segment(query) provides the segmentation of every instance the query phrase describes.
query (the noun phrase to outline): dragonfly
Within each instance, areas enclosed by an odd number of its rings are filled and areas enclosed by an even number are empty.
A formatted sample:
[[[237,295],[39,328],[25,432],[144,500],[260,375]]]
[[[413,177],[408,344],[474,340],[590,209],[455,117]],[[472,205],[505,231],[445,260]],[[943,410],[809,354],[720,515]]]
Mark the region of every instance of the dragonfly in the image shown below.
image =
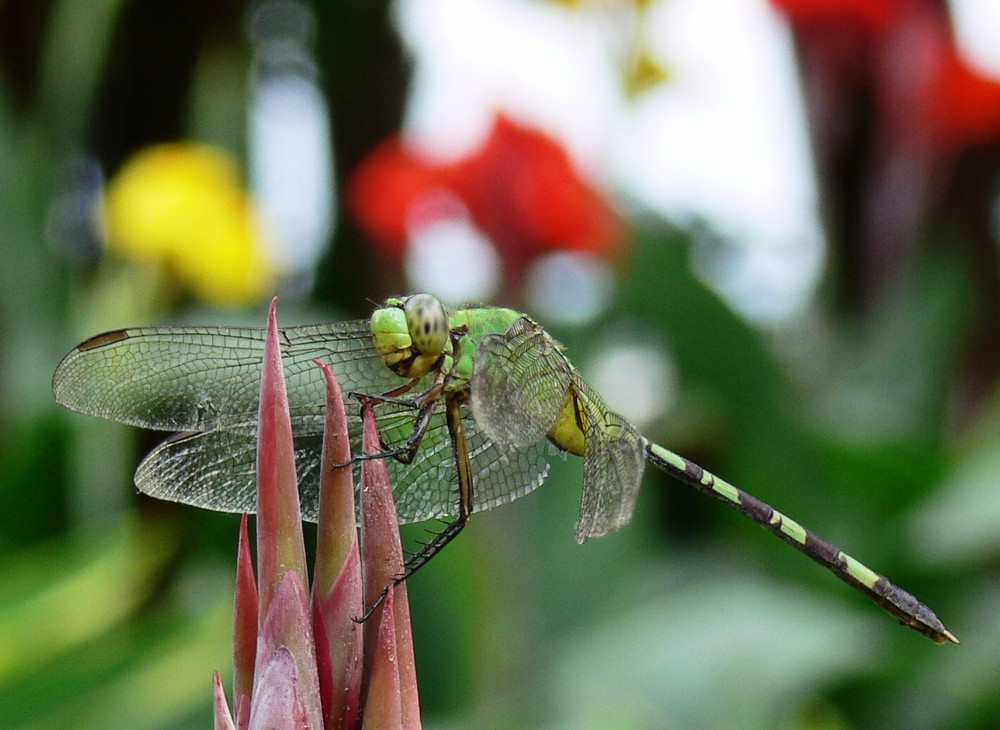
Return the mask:
[[[440,519],[447,525],[406,561],[400,582],[424,565],[460,532],[472,514],[516,500],[542,485],[548,473],[548,455],[554,449],[584,458],[581,506],[574,537],[580,544],[628,523],[634,510],[645,466],[651,465],[742,514],[850,584],[900,622],[939,643],[960,643],[931,610],[908,592],[765,502],[649,439],[609,407],[565,356],[565,347],[525,313],[501,307],[447,309],[430,293],[388,299],[367,319],[283,328],[279,331],[294,438],[303,519],[317,520],[320,455],[326,392],[314,360],[320,358],[332,367],[345,396],[367,397],[378,405],[381,452],[360,453],[361,418],[349,408],[349,426],[356,459],[386,458],[400,524]],[[71,410],[143,428],[174,432],[142,460],[134,476],[137,489],[151,496],[220,511],[255,512],[255,439],[264,330],[257,327],[142,327],[109,331],[82,342],[63,359],[52,378],[55,399]]]

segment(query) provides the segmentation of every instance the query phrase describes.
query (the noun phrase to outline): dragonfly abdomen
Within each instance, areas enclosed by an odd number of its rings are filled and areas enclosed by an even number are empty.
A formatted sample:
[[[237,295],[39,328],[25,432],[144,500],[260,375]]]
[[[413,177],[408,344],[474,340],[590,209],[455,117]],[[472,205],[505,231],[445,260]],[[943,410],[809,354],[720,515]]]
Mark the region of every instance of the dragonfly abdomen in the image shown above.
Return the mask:
[[[864,594],[903,624],[918,631],[939,643],[958,642],[931,610],[906,591],[844,552],[838,547],[775,509],[763,501],[717,477],[691,461],[660,446],[644,439],[645,452],[647,461],[738,511],[828,569],[844,581]]]

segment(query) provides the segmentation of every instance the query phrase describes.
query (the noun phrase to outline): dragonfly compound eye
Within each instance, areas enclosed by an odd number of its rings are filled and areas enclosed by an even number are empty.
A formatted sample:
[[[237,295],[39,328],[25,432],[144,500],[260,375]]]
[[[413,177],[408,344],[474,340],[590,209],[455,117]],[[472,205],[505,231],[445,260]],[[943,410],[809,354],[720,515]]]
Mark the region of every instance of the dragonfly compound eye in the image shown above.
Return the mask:
[[[408,328],[413,346],[423,355],[435,356],[443,352],[447,344],[449,335],[448,319],[446,311],[440,301],[434,296],[427,294],[418,294],[407,298],[404,304],[404,309]]]

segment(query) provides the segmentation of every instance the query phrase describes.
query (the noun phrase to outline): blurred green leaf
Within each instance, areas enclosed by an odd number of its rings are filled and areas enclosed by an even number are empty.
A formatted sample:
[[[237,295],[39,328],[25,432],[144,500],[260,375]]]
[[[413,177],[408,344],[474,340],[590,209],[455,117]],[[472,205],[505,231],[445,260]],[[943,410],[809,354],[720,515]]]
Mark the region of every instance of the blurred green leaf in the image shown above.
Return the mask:
[[[978,425],[962,446],[962,450],[949,474],[945,476],[937,490],[926,499],[913,514],[908,526],[909,543],[927,564],[939,567],[990,563],[1000,554],[1000,498],[998,492],[1000,469],[1000,392],[983,412]]]
[[[177,553],[176,531],[165,525],[131,519],[116,528],[74,533],[17,555],[3,566],[0,582],[6,587],[0,600],[0,716],[5,717],[5,728],[172,727],[177,719],[205,703],[205,683],[213,665],[228,671],[232,583],[215,580],[208,593],[201,589],[193,611],[161,611],[153,615],[142,615],[159,586],[159,579]]]

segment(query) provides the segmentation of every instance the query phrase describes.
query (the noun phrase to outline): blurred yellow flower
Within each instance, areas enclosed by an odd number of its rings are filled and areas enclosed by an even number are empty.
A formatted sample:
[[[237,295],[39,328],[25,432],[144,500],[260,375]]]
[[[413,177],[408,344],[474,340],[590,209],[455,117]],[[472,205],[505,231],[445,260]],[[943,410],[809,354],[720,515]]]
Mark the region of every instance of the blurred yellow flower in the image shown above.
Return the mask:
[[[270,292],[277,274],[263,250],[263,229],[250,197],[241,185],[236,164],[229,154],[211,146],[188,143],[173,143],[146,148],[129,159],[107,187],[105,199],[106,236],[109,250],[132,259],[161,263],[200,299],[216,305],[236,305],[256,301]]]

